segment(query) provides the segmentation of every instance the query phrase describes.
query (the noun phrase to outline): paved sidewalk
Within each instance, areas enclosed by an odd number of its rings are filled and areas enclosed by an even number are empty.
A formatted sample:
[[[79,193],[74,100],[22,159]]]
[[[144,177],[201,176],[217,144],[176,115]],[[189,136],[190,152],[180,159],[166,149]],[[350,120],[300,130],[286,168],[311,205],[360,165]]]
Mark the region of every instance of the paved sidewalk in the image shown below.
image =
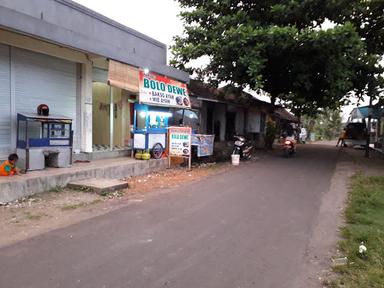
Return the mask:
[[[164,158],[158,160],[152,159],[148,161],[137,160],[126,157],[121,158],[97,160],[87,163],[75,163],[72,167],[66,168],[49,168],[38,171],[32,171],[20,176],[4,177],[0,177],[0,202],[10,202],[20,198],[38,193],[45,192],[57,187],[65,187],[69,182],[93,178],[120,179],[131,176],[135,176],[166,168],[168,164],[168,160]]]

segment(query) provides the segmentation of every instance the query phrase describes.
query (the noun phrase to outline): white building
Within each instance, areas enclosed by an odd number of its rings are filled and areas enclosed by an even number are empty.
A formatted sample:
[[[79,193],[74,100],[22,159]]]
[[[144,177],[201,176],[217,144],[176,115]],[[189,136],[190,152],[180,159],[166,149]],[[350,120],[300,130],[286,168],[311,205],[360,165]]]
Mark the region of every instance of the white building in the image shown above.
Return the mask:
[[[188,82],[189,74],[166,65],[166,45],[69,0],[0,0],[0,159],[4,159],[9,153],[16,151],[16,114],[22,112],[35,112],[38,104],[47,104],[50,108],[51,113],[64,115],[74,119],[74,150],[89,153],[95,150],[120,150],[125,151],[130,142],[130,126],[132,122],[132,104],[138,93],[138,77],[140,69],[148,68],[153,72],[183,82]]]

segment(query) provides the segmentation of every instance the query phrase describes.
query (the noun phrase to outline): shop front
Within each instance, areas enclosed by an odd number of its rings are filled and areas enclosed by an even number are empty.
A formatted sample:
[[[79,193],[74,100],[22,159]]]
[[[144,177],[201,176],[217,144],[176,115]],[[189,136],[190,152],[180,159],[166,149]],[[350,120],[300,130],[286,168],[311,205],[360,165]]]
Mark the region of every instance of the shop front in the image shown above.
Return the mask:
[[[139,70],[139,92],[138,103],[135,103],[134,108],[133,139],[133,150],[140,150],[151,151],[152,157],[157,158],[162,157],[164,151],[167,147],[168,129],[170,125],[183,126],[182,117],[178,123],[175,123],[175,119],[179,119],[179,114],[183,115],[185,112],[190,110],[191,106],[186,84],[148,71]]]
[[[107,155],[110,152],[122,151],[126,154],[134,155],[138,151],[149,151],[154,158],[160,158],[167,148],[168,130],[169,126],[186,126],[192,128],[193,133],[199,133],[200,127],[198,110],[192,109],[186,83],[136,67],[109,59],[103,67],[94,67],[92,90],[93,97],[92,122],[93,129],[92,134],[93,152],[103,152]]]
[[[139,72],[138,68],[112,60],[108,60],[108,70],[99,68],[93,68],[93,75],[92,91],[93,97],[92,121],[93,131],[92,139],[93,145],[93,152],[122,151],[128,151],[131,147],[131,131],[133,123],[133,119],[134,103],[137,97],[139,89]]]
[[[16,153],[17,113],[24,113],[31,114],[36,113],[37,107],[41,104],[46,104],[50,109],[52,114],[58,114],[63,115],[73,120],[73,141],[74,149],[79,149],[81,140],[79,130],[80,119],[77,114],[77,110],[79,106],[77,88],[80,82],[78,70],[77,71],[78,64],[75,62],[52,56],[0,43],[0,159],[6,159],[10,153]],[[5,34],[16,38],[15,34]]]

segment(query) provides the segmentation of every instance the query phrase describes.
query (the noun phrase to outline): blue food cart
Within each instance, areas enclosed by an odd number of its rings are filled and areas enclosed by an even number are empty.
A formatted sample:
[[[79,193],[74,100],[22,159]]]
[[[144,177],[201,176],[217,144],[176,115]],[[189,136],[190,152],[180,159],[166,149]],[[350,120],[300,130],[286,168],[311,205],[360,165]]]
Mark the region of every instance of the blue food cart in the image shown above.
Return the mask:
[[[168,121],[172,114],[167,107],[154,106],[145,104],[135,103],[134,110],[133,140],[133,146],[134,150],[147,150],[151,151],[152,156],[157,159],[161,157],[166,146],[167,142],[167,137]]]

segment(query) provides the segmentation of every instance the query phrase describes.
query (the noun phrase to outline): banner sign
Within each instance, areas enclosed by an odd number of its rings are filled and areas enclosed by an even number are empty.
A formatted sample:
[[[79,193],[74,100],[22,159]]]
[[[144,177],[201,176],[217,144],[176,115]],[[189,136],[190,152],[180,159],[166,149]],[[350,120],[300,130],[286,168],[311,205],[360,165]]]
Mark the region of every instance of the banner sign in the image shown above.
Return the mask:
[[[151,105],[158,105],[170,107],[185,108],[190,108],[191,106],[186,84],[169,78],[167,77],[158,75],[153,73],[145,74],[144,71],[140,70],[139,75],[139,102]]]
[[[191,127],[169,127],[169,155],[172,156],[185,157],[189,157],[191,154],[191,135],[192,131]]]
[[[192,135],[192,145],[197,146],[197,156],[200,157],[209,156],[213,155],[214,143],[214,141],[215,135],[209,135],[196,134]]]

